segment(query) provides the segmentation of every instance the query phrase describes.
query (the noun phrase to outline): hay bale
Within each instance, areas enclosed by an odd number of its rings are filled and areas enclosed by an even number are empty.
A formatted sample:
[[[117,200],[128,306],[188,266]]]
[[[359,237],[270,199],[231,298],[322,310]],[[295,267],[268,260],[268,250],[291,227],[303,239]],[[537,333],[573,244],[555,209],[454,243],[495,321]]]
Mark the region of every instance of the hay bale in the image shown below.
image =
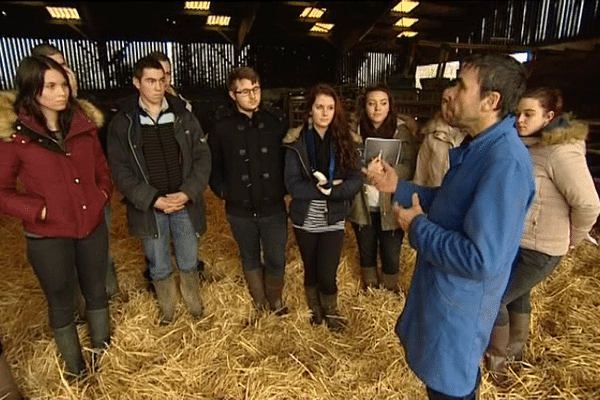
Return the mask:
[[[28,397],[38,399],[289,399],[426,399],[424,388],[408,368],[393,328],[406,298],[381,289],[361,290],[357,248],[352,230],[348,229],[338,275],[340,313],[349,319],[347,332],[341,334],[329,332],[324,326],[311,327],[304,297],[302,264],[291,228],[289,234],[284,300],[291,310],[287,316],[277,317],[271,313],[256,313],[244,283],[237,247],[225,218],[223,203],[207,190],[208,231],[202,239],[199,254],[209,265],[209,272],[219,280],[203,284],[201,292],[207,316],[199,322],[193,319],[180,301],[175,322],[167,327],[158,325],[158,307],[143,278],[144,256],[139,241],[128,236],[125,213],[118,194],[113,198],[112,247],[121,288],[121,300],[111,301],[112,343],[99,362],[96,371],[77,384],[69,384],[61,375],[63,365],[57,353],[47,321],[46,301],[25,255],[25,246],[20,222],[0,215],[0,269],[4,278],[0,283],[0,317],[3,343],[17,382]],[[483,399],[600,398],[600,311],[600,254],[597,248],[585,243],[565,259],[555,273],[533,292],[533,328],[524,363],[512,364],[513,385],[502,390],[492,386],[484,373],[481,393]],[[405,241],[403,248],[401,286],[407,291],[417,254]],[[79,328],[86,359],[90,359],[89,342],[86,324]]]

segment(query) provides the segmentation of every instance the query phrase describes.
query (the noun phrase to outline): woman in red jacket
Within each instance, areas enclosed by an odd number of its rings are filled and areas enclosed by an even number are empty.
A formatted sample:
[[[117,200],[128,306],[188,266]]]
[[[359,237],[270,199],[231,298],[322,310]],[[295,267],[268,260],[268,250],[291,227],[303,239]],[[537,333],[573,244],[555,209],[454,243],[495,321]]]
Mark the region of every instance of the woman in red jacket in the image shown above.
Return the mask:
[[[0,212],[22,220],[27,244],[27,255],[48,301],[49,319],[57,345],[69,373],[78,376],[86,370],[74,321],[76,284],[80,286],[86,301],[92,348],[103,349],[110,341],[108,301],[104,285],[108,244],[108,233],[102,210],[109,200],[112,190],[109,170],[97,136],[97,128],[102,122],[102,114],[88,103],[74,100],[64,69],[55,61],[45,57],[26,57],[17,69],[16,84],[19,93],[0,93]],[[17,178],[23,184],[23,190],[16,189]]]

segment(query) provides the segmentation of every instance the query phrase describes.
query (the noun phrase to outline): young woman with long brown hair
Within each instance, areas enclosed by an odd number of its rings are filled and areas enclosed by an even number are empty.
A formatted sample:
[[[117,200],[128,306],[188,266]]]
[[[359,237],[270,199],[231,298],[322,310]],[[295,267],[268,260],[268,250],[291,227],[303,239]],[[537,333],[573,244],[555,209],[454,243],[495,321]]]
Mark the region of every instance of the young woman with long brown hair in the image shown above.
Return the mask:
[[[345,323],[337,312],[337,291],[336,276],[344,238],[345,220],[350,207],[351,201],[359,190],[362,183],[359,170],[358,157],[349,132],[342,103],[336,91],[330,85],[318,84],[312,89],[308,98],[309,111],[306,116],[304,125],[289,131],[284,141],[288,147],[285,164],[285,185],[292,198],[290,214],[305,270],[304,282],[308,305],[312,312],[312,323],[319,324],[324,320],[329,328],[336,331],[344,329]]]

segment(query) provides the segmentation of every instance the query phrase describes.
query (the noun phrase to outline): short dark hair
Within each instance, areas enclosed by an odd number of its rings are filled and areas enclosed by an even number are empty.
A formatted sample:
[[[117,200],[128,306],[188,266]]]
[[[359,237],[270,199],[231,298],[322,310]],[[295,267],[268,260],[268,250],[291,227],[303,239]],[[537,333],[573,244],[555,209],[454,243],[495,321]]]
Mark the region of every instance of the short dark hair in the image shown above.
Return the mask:
[[[154,51],[147,55],[147,57],[151,57],[156,59],[160,62],[168,62],[170,65],[171,61],[170,60],[165,53],[158,51]]]
[[[232,70],[228,77],[227,82],[227,87],[229,91],[235,91],[236,87],[236,80],[248,79],[253,83],[260,83],[260,78],[257,72],[253,69],[249,67],[239,67]]]
[[[143,77],[144,69],[159,69],[164,71],[163,68],[158,59],[154,58],[149,55],[138,60],[134,66],[133,72],[133,76],[139,80]]]
[[[30,56],[23,59],[18,67],[15,80],[17,95],[14,105],[14,110],[18,115],[22,109],[28,114],[33,116],[40,126],[48,130],[46,118],[44,117],[37,99],[41,94],[44,87],[46,71],[53,69],[62,74],[69,88],[69,96],[66,109],[59,113],[59,125],[62,132],[66,134],[69,128],[74,109],[76,105],[70,86],[68,77],[63,67],[52,59],[44,56]]]
[[[504,54],[475,54],[465,59],[460,69],[467,69],[471,68],[477,70],[479,79],[480,89],[482,99],[491,92],[497,92],[500,94],[499,110],[499,117],[502,118],[508,114],[515,111],[519,100],[525,89],[526,81],[528,77],[528,73],[525,67],[511,56]]]
[[[48,57],[52,56],[56,54],[61,54],[64,58],[64,55],[62,51],[55,46],[52,45],[47,43],[43,43],[34,47],[31,51],[31,55],[34,56],[43,56]]]

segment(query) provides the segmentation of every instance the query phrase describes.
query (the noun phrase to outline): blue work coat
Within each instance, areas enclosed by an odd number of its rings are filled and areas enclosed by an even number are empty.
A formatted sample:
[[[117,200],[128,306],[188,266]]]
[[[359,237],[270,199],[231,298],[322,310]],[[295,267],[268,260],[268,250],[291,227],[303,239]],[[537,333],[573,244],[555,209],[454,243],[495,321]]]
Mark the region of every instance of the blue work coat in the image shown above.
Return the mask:
[[[491,332],[511,271],[511,267],[518,250],[526,213],[534,198],[535,185],[529,153],[518,136],[515,127],[515,119],[511,114],[457,148],[450,150],[450,168],[439,188],[428,188],[401,181],[398,185],[394,200],[406,207],[412,204],[411,195],[417,191],[425,215],[418,215],[409,228],[409,242],[418,252],[417,262],[405,308],[396,325],[396,331],[403,345],[409,366],[428,387],[445,394],[458,397],[468,395],[475,388],[479,363],[488,345]]]

